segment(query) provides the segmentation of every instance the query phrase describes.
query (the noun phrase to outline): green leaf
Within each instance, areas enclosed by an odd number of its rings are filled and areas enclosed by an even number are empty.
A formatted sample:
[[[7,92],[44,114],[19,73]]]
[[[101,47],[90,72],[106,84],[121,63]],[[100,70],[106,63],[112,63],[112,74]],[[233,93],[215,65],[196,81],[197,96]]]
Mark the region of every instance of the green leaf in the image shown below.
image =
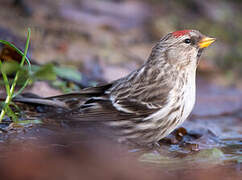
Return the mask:
[[[2,72],[2,63],[0,59],[0,69],[2,74],[3,80],[5,87],[7,95],[11,94],[10,93],[10,86],[8,78],[6,74],[6,72],[5,74],[3,70]]]
[[[37,70],[36,71],[35,73],[34,71],[33,78],[40,80],[56,80],[56,74],[55,72],[52,64],[46,64],[46,65],[39,67],[41,66],[34,66],[33,70]]]
[[[59,77],[75,81],[81,81],[82,77],[81,74],[77,69],[69,67],[54,67],[54,70],[58,77]]]
[[[18,85],[22,85],[30,78],[29,71],[27,69],[21,68],[19,71],[19,77],[17,83]]]
[[[17,72],[20,66],[17,62],[13,61],[9,61],[11,62],[6,62],[2,63],[1,70],[1,72],[5,73],[7,75],[12,74]]]

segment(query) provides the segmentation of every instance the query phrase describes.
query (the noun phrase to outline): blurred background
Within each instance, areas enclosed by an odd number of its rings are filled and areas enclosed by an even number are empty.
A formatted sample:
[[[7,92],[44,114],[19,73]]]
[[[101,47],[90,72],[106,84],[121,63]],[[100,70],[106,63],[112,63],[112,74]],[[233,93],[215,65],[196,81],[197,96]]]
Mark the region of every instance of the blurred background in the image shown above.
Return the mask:
[[[236,86],[241,88],[242,66],[242,17],[241,11],[242,3],[238,0],[232,0],[228,1],[224,0],[207,0],[202,1],[198,0],[177,0],[172,1],[158,0],[44,0],[1,0],[0,13],[0,38],[9,40],[18,46],[24,48],[27,28],[30,27],[32,31],[30,56],[33,60],[41,64],[52,62],[73,66],[77,68],[90,79],[97,81],[110,81],[125,75],[144,62],[149,55],[152,47],[161,37],[172,31],[187,29],[196,29],[209,36],[217,38],[217,42],[206,50],[200,61],[199,72],[205,76],[208,75],[209,80],[223,85]]]
[[[141,65],[148,57],[151,49],[160,38],[170,32],[185,29],[196,29],[209,36],[217,39],[215,43],[203,53],[198,69],[197,96],[197,103],[189,119],[184,125],[189,135],[178,142],[168,138],[168,144],[161,146],[161,157],[156,154],[146,154],[142,161],[156,164],[155,167],[160,166],[149,179],[161,177],[192,179],[232,179],[238,179],[241,172],[242,114],[242,13],[242,1],[236,0],[141,0],[0,0],[0,39],[7,40],[24,50],[27,33],[27,28],[31,27],[31,46],[28,54],[33,65],[33,70],[42,65],[44,67],[39,74],[39,79],[45,81],[36,81],[26,90],[41,96],[50,96],[78,90],[85,87],[111,81],[124,76]],[[92,173],[85,174],[88,170],[80,173],[77,167],[84,168],[87,164],[93,168],[93,164],[99,163],[99,165],[91,171],[105,175],[112,171],[111,176],[103,179],[112,179],[122,174],[127,175],[125,179],[147,179],[146,173],[140,173],[143,169],[131,172],[127,168],[132,159],[124,163],[122,157],[117,161],[113,161],[120,152],[120,148],[111,155],[107,152],[115,146],[104,143],[99,146],[76,145],[67,147],[62,143],[73,142],[71,138],[66,140],[49,140],[49,131],[44,129],[44,146],[39,141],[39,129],[26,128],[24,132],[16,135],[9,131],[5,134],[0,130],[0,155],[7,160],[0,163],[1,171],[6,173],[6,177],[14,179],[30,177],[36,173],[42,175],[47,172],[53,172],[53,167],[59,165],[61,170],[55,170],[54,177],[64,177],[58,172],[67,172],[72,179],[85,175],[90,179],[101,178]],[[10,60],[14,54],[0,45],[0,60]],[[12,173],[18,167],[31,167],[36,170],[31,174],[27,171],[19,170],[20,175]],[[20,164],[13,155],[15,152],[22,153]],[[194,152],[193,145],[199,145],[200,153],[190,156]],[[45,164],[48,159],[50,163],[44,170],[39,171]],[[31,141],[29,148],[26,148],[26,138]],[[111,159],[107,168],[102,165],[107,163],[107,159]],[[35,158],[40,162],[40,166],[36,166]],[[186,168],[189,163],[190,172],[181,168]],[[14,144],[9,152],[9,142]],[[198,164],[203,167],[194,171]],[[82,157],[87,157],[87,161],[82,161]],[[66,169],[66,163],[70,165],[70,169]],[[167,160],[168,153],[172,158]],[[0,93],[5,90],[1,86]],[[97,157],[94,162],[91,157]],[[80,148],[86,150],[80,152]],[[23,166],[21,162],[27,162]],[[18,147],[15,151],[16,143]],[[188,154],[188,158],[183,158]],[[219,168],[209,168],[214,166]]]

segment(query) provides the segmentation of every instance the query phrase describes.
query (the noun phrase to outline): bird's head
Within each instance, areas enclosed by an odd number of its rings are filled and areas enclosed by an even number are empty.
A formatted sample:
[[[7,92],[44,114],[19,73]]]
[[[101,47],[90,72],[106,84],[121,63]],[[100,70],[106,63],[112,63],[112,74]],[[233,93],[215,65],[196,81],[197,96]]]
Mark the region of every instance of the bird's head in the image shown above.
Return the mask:
[[[184,30],[180,31],[176,31],[168,34],[160,40],[153,50],[153,55],[163,58],[156,58],[170,64],[175,67],[180,68],[178,69],[189,67],[191,66],[196,69],[198,62],[198,60],[204,48],[208,47],[209,45],[215,41],[215,38],[210,38],[200,33],[199,31],[195,30]]]

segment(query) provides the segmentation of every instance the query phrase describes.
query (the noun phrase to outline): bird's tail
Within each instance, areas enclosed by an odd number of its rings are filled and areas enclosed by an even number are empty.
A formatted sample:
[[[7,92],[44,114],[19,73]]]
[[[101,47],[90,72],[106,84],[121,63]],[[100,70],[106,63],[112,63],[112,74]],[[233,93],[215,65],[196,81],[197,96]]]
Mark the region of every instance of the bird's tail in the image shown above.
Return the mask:
[[[77,108],[84,104],[87,100],[93,97],[97,97],[104,96],[106,90],[110,88],[113,84],[107,84],[105,85],[96,87],[92,87],[81,90],[79,92],[75,93],[71,93],[62,95],[47,97],[44,98],[34,94],[29,93],[25,93],[18,96],[14,98],[13,99],[12,101],[17,104],[20,108],[22,110],[26,112],[30,112],[31,111],[37,113],[55,114],[56,113],[69,111]],[[0,95],[0,102],[4,102],[5,100],[6,96],[2,95]]]

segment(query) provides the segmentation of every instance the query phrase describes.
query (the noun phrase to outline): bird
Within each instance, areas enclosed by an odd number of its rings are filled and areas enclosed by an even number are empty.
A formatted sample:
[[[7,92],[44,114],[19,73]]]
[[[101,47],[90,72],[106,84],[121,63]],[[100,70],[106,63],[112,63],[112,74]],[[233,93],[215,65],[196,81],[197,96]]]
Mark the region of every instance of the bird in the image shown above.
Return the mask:
[[[16,97],[14,101],[23,103],[27,103],[40,105],[39,112],[46,113],[46,119],[53,119],[62,123],[69,124],[73,123],[81,125],[87,123],[98,125],[100,124],[113,130],[114,136],[118,142],[129,143],[139,145],[147,145],[156,143],[160,140],[168,135],[186,120],[194,107],[196,88],[196,70],[199,63],[199,59],[204,49],[214,42],[216,39],[204,35],[197,30],[181,30],[169,33],[159,40],[157,44],[153,47],[150,55],[143,65],[126,76],[107,84],[94,87],[90,87],[80,90],[79,92],[45,98],[35,97]]]

